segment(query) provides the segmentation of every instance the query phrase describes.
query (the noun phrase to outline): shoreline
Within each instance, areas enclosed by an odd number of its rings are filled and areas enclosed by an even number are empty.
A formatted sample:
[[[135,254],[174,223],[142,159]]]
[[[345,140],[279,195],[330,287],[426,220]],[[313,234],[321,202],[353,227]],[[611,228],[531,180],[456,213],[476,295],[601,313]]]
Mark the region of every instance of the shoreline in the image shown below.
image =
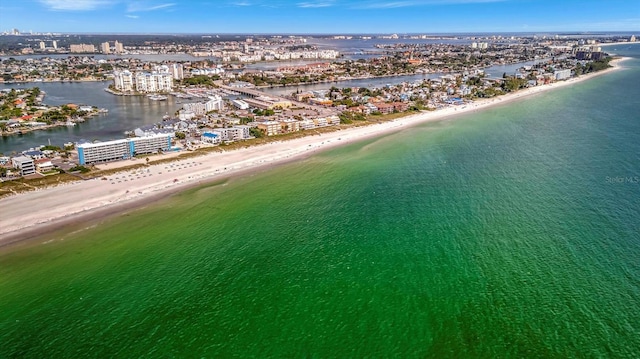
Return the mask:
[[[624,41],[620,42],[602,43],[601,43],[596,44],[602,47],[609,46],[630,45],[639,44],[640,44],[640,41],[631,42],[627,41]]]
[[[629,58],[621,58],[611,61],[611,68],[568,80],[521,90],[516,92],[459,106],[452,106],[434,111],[409,115],[392,121],[347,129],[285,141],[281,141],[229,151],[211,153],[169,163],[152,164],[140,169],[124,171],[99,178],[22,193],[0,199],[0,205],[8,209],[0,219],[0,249],[31,241],[80,221],[99,222],[117,214],[137,209],[173,194],[222,179],[227,179],[262,171],[310,156],[335,147],[389,134],[424,123],[440,121],[452,116],[469,113],[520,100],[529,96],[572,85],[621,69],[620,62]],[[105,169],[109,164],[97,166]]]

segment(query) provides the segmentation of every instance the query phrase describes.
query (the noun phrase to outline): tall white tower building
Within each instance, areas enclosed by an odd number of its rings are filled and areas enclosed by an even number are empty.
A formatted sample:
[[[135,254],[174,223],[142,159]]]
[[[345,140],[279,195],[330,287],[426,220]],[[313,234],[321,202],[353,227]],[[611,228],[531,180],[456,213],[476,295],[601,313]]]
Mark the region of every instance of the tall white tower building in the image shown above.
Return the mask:
[[[122,54],[124,52],[124,48],[122,43],[121,43],[116,40],[115,43],[115,53],[118,54]]]
[[[112,51],[110,51],[110,47],[109,42],[103,42],[105,43],[101,43],[101,50],[103,54],[108,54]]]
[[[174,79],[180,80],[184,79],[184,72],[183,65],[178,63],[175,63],[171,65],[170,64],[169,71]]]

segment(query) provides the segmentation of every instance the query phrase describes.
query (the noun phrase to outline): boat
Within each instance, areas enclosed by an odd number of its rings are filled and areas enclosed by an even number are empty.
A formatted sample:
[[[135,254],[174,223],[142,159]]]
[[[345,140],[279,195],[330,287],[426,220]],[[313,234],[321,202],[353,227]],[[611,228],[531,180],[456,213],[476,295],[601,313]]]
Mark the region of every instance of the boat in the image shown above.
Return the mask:
[[[67,121],[65,124],[65,125],[70,127],[75,126],[76,126],[76,123],[71,121]]]
[[[152,95],[148,96],[149,99],[155,101],[162,101],[167,100],[167,96],[159,95]]]

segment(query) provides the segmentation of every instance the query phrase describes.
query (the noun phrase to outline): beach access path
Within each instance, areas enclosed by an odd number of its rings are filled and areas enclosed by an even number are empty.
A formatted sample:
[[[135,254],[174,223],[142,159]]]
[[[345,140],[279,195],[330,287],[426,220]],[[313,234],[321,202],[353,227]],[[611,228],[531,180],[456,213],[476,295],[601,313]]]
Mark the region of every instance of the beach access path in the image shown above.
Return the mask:
[[[18,194],[0,199],[1,214],[0,219],[0,247],[31,238],[38,234],[42,234],[53,228],[60,228],[71,220],[79,221],[83,216],[94,216],[98,212],[111,209],[110,214],[140,206],[156,198],[161,198],[184,189],[218,179],[225,178],[306,157],[319,151],[350,143],[399,131],[408,127],[431,121],[437,121],[451,116],[475,111],[525,98],[531,95],[575,84],[620,68],[621,58],[611,62],[612,68],[565,81],[530,88],[498,97],[411,115],[391,121],[289,140],[259,145],[223,152],[217,152],[169,163],[153,164],[132,170],[126,170],[100,178],[70,183]]]

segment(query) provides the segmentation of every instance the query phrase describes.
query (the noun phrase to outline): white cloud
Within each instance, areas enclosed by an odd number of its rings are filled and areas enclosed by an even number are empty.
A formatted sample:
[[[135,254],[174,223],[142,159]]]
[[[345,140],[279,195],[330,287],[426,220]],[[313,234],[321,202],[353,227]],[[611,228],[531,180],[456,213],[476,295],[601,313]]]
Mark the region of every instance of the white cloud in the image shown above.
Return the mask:
[[[393,8],[406,7],[420,5],[420,4],[415,2],[409,1],[401,1],[397,2],[393,2],[371,3],[363,4],[361,5],[356,7],[368,9],[380,9]]]
[[[297,4],[298,7],[303,8],[318,8],[329,7],[334,6],[334,2],[330,1],[327,1],[323,2],[302,2]]]
[[[127,12],[139,12],[152,11],[166,9],[170,8],[176,5],[175,3],[154,4],[146,2],[133,2],[127,5]]]
[[[132,19],[137,19],[140,17],[136,15],[130,15],[128,14],[126,15],[125,16]]]
[[[100,0],[39,0],[43,5],[51,10],[64,11],[87,11],[92,10],[110,5],[112,5],[116,1]]]
[[[432,5],[448,5],[463,4],[486,3],[504,2],[509,0],[409,0],[405,1],[387,1],[365,2],[359,4],[355,4],[353,8],[366,9],[384,9],[393,8],[412,7]]]

